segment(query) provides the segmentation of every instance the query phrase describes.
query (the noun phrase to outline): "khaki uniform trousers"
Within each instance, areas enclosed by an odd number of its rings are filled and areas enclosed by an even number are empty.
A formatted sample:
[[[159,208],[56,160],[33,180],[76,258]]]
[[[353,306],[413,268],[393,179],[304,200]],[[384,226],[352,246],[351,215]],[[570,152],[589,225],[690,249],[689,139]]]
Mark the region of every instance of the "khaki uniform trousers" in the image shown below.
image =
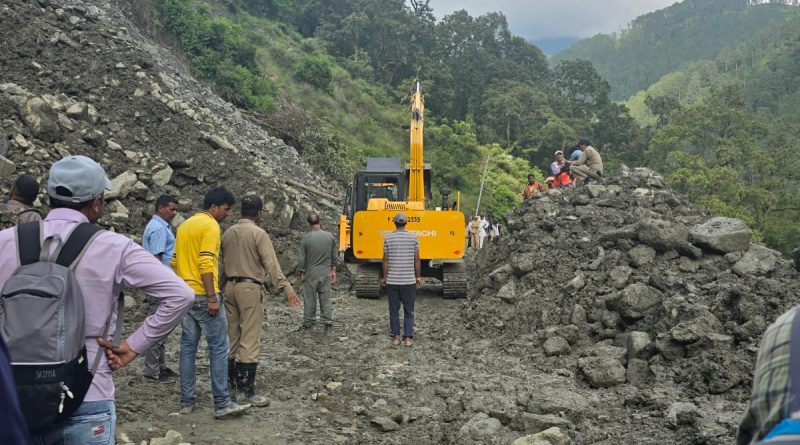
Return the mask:
[[[228,360],[235,360],[240,363],[257,363],[260,350],[260,338],[264,316],[264,312],[262,300],[262,286],[259,284],[243,282],[228,282],[225,287],[223,300],[225,307],[228,324],[228,334],[230,345]]]
[[[579,166],[575,166],[571,167],[571,170],[575,176],[583,182],[584,179],[589,176],[595,179],[599,179],[602,177],[598,173],[589,167],[585,165],[581,165]]]
[[[470,232],[470,243],[472,248],[477,250],[480,246],[479,239],[479,235],[478,233]]]

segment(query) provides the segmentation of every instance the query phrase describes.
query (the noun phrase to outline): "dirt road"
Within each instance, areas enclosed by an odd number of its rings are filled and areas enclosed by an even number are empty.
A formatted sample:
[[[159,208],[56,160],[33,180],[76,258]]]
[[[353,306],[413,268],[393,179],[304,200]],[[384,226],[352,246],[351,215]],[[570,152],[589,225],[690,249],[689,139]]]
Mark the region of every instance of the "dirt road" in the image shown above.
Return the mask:
[[[286,308],[281,297],[270,297],[267,307],[268,319],[264,326],[261,366],[257,387],[273,401],[268,408],[254,408],[240,418],[213,420],[206,349],[203,344],[198,359],[198,409],[190,415],[177,415],[180,394],[177,380],[154,382],[141,378],[142,359],[115,376],[118,390],[118,430],[127,434],[135,443],[159,436],[171,429],[182,433],[185,440],[198,444],[226,443],[247,444],[374,443],[441,443],[449,433],[448,420],[455,420],[460,410],[448,405],[447,401],[465,386],[490,388],[504,380],[500,371],[504,366],[495,359],[488,361],[482,358],[480,339],[471,338],[457,322],[464,300],[445,300],[427,290],[420,292],[417,303],[416,343],[412,347],[392,346],[388,338],[387,300],[358,300],[342,286],[335,292],[334,305],[336,324],[332,332],[292,332],[301,322],[302,312]],[[167,349],[169,365],[177,370],[179,330],[170,337]],[[382,429],[395,428],[389,421],[382,427],[370,422],[379,417],[394,418],[400,426],[398,431],[382,433]]]

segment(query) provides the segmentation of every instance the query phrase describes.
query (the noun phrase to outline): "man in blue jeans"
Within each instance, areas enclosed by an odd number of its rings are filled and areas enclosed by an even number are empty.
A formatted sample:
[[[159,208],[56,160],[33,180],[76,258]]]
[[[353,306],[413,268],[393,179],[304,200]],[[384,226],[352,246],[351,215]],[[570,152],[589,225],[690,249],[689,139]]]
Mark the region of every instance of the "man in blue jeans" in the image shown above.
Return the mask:
[[[414,310],[416,289],[421,283],[421,266],[419,254],[419,242],[416,235],[406,230],[407,216],[402,212],[395,214],[394,221],[396,230],[386,235],[383,248],[382,272],[381,285],[387,287],[390,317],[390,332],[393,338],[393,344],[409,346],[413,345]],[[404,311],[403,338],[400,335],[399,310],[402,301]]]
[[[180,358],[181,414],[189,414],[194,410],[196,403],[195,382],[195,361],[201,335],[204,331],[209,350],[210,369],[214,402],[214,417],[219,418],[240,413],[249,408],[249,404],[238,404],[232,400],[228,383],[228,362],[229,346],[227,334],[227,321],[219,285],[219,257],[221,242],[221,230],[219,225],[229,214],[235,199],[232,193],[224,188],[219,187],[209,190],[204,199],[204,210],[195,214],[179,226],[176,237],[175,254],[171,263],[179,277],[183,278],[195,294],[194,304],[189,313],[185,315],[181,323],[182,331],[180,346]]]
[[[106,360],[101,360],[84,400],[75,412],[63,422],[30,432],[32,443],[36,445],[81,445],[90,444],[113,445],[116,419],[112,371],[125,366],[169,334],[192,303],[193,293],[184,283],[154,257],[126,236],[102,230],[87,246],[74,268],[75,277],[81,288],[84,300],[87,357],[92,361],[101,349],[105,350]],[[112,188],[102,166],[86,156],[68,156],[54,163],[50,170],[47,187],[51,210],[40,226],[43,239],[56,236],[64,238],[81,223],[96,223],[104,211],[104,192]],[[143,323],[116,347],[108,340],[100,338],[108,316],[115,308],[117,297],[122,289],[138,288],[161,302],[155,314],[148,316]],[[15,229],[0,231],[0,288],[4,285],[18,265]],[[109,327],[109,335],[122,328],[120,320],[114,320]],[[7,411],[0,409],[1,416],[8,417]],[[0,441],[4,445],[10,442]]]

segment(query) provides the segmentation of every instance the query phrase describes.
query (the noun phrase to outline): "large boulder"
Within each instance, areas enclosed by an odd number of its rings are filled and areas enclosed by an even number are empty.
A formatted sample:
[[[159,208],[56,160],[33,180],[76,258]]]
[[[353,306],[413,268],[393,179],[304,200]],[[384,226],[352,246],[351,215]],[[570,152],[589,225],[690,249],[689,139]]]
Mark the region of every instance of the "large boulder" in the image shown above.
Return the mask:
[[[663,297],[660,291],[652,287],[642,283],[633,283],[621,291],[618,306],[618,311],[624,318],[636,320],[644,317],[648,311],[661,303]]]
[[[689,230],[690,240],[693,244],[712,251],[723,253],[727,253],[747,250],[752,238],[753,233],[749,226],[741,220],[733,218],[719,217],[715,217],[702,224],[695,225]]]
[[[733,266],[732,270],[739,276],[754,275],[766,275],[774,270],[777,262],[780,257],[780,253],[759,245],[753,244],[738,262]]]
[[[124,172],[112,180],[112,190],[106,193],[106,198],[109,199],[125,198],[131,192],[138,181],[137,175],[133,172],[129,170]]]
[[[673,327],[670,331],[671,336],[675,341],[686,344],[695,342],[712,334],[721,331],[722,325],[715,315],[706,309],[702,309],[695,318],[680,323]]]
[[[569,436],[557,427],[553,427],[539,433],[519,438],[512,443],[512,445],[567,445],[571,443]]]
[[[581,371],[587,378],[592,387],[612,387],[626,382],[626,370],[622,365],[619,360],[613,357],[605,356],[600,356],[596,357],[585,357],[578,360],[578,366]]]
[[[1,155],[0,156],[0,179],[5,178],[14,174],[16,170],[16,166],[13,162]]]
[[[650,218],[645,220],[640,223],[638,233],[641,242],[663,252],[673,249],[680,245],[685,244],[688,240],[688,229],[683,225],[659,219]]]
[[[498,434],[502,426],[501,422],[497,419],[490,417],[484,413],[479,413],[474,416],[461,427],[457,435],[459,443],[473,443],[496,444],[503,443]]]
[[[58,116],[55,110],[43,99],[39,97],[33,97],[21,102],[19,109],[20,114],[34,136],[43,141],[50,142],[55,142],[61,139],[61,129],[58,123]]]

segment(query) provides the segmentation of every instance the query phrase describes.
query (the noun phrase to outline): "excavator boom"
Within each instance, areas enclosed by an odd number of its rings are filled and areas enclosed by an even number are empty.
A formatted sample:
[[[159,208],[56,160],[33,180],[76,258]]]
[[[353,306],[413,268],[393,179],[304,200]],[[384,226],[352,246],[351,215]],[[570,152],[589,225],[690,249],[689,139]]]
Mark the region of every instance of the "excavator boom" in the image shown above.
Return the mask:
[[[423,147],[424,107],[424,100],[421,93],[420,82],[417,80],[411,100],[410,142],[409,180],[407,197],[407,201],[412,202],[425,202]]]

